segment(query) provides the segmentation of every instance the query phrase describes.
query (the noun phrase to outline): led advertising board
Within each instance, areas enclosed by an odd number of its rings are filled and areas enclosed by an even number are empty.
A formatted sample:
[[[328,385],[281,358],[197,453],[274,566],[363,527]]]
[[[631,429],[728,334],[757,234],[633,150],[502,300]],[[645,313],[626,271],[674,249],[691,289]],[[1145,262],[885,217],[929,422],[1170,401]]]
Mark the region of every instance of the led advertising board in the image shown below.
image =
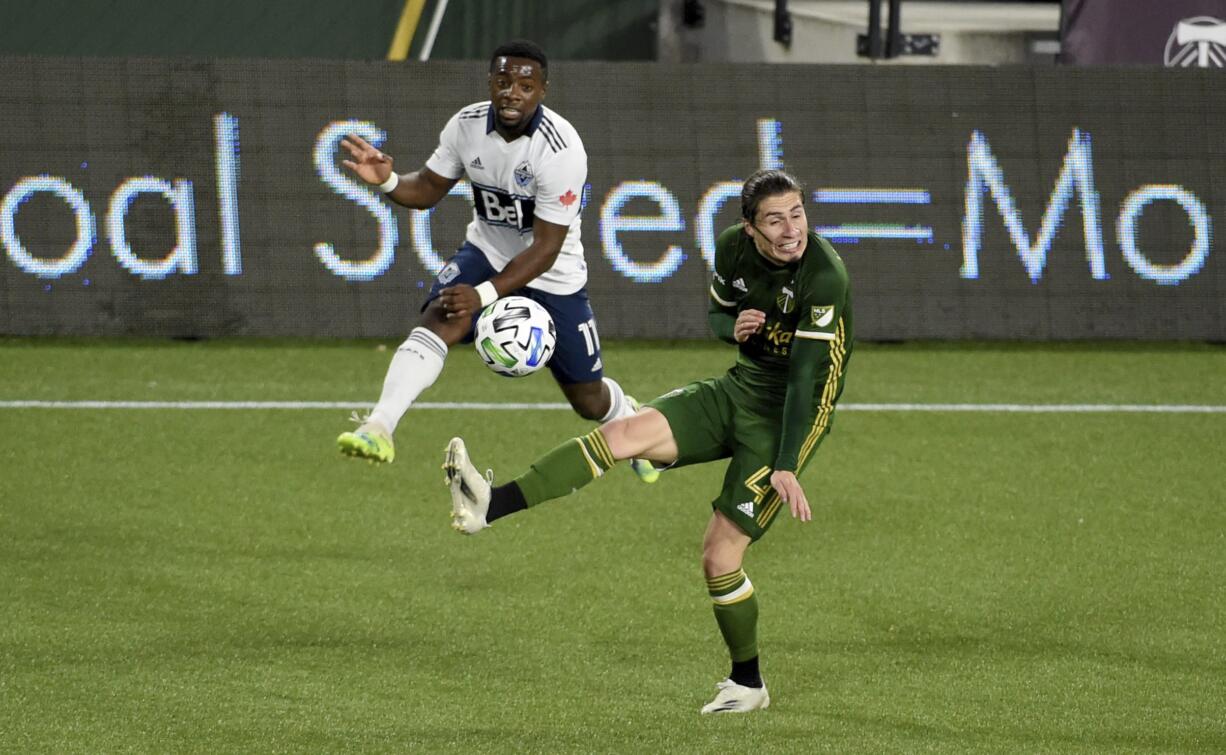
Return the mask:
[[[739,219],[738,182],[760,166],[785,166],[805,183],[810,222],[841,251],[851,274],[859,337],[867,339],[1226,339],[1226,278],[1214,230],[1225,214],[1226,143],[1218,137],[1226,108],[1211,70],[608,64],[556,62],[552,65],[547,104],[576,125],[590,157],[582,229],[593,305],[604,337],[706,338],[706,296],[715,235]],[[410,211],[396,206],[341,167],[340,139],[357,133],[395,157],[400,173],[419,168],[432,151],[443,123],[459,108],[487,97],[484,63],[0,58],[0,248],[0,332],[10,334],[391,337],[407,334],[434,276],[461,241],[472,214],[472,187],[464,180],[432,211]]]

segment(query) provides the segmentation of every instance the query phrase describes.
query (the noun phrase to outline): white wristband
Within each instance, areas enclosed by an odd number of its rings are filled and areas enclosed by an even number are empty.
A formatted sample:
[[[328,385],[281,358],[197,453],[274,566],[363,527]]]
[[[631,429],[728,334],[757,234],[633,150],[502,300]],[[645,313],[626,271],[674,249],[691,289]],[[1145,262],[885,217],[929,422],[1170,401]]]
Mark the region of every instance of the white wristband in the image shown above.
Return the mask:
[[[485,281],[476,286],[475,289],[480,298],[480,304],[483,309],[499,298],[496,290],[491,281]]]
[[[399,183],[400,179],[397,173],[394,170],[390,175],[388,179],[378,186],[381,192],[387,194],[394,190]]]

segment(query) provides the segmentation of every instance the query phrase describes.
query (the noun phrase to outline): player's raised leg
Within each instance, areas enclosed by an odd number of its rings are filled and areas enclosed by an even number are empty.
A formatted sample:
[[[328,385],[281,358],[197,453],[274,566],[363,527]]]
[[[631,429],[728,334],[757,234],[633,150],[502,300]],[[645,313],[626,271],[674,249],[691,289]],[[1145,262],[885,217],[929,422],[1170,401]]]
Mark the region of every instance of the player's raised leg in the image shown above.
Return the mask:
[[[450,347],[464,340],[469,334],[478,313],[462,320],[447,317],[440,304],[439,298],[443,289],[460,283],[471,284],[485,280],[495,272],[479,249],[466,243],[439,273],[427,297],[419,324],[398,348],[388,368],[378,402],[356,430],[343,433],[337,438],[338,449],[345,455],[374,462],[392,462],[395,455],[393,436],[402,418],[421,393],[434,384],[441,373]]]
[[[474,534],[489,526],[487,519],[491,496],[491,488],[489,479],[478,471],[469,458],[467,448],[463,440],[457,437],[452,439],[447,446],[443,468],[446,475],[452,502],[452,527],[463,534]]]
[[[661,471],[654,463],[647,459],[637,458],[632,458],[630,461],[631,467],[640,480],[646,483],[654,483],[659,479]],[[640,403],[632,396],[627,394],[626,398],[633,413],[637,413],[641,407]]]
[[[613,420],[633,416],[641,406],[636,399],[625,392],[615,380],[603,376],[599,382],[563,385],[563,391],[577,413],[586,418],[594,418],[603,424]],[[653,484],[659,477],[661,473],[649,460],[631,457],[630,463],[633,470],[642,481]]]
[[[421,393],[435,382],[442,370],[449,347],[448,342],[427,327],[418,326],[398,348],[388,368],[380,397],[373,410],[355,431],[342,433],[337,439],[338,447],[343,454],[376,462],[392,462],[395,454],[392,437],[400,420]]]
[[[537,459],[528,470],[510,482],[492,488],[472,462],[463,439],[455,438],[448,445],[444,465],[452,497],[452,527],[465,534],[475,534],[500,518],[550,500],[566,496],[605,474],[617,461],[639,456],[668,465],[677,459],[677,450],[667,420],[655,409],[647,408],[638,414],[610,422],[586,435],[570,439]]]
[[[557,328],[557,347],[549,368],[575,412],[585,418],[604,424],[616,419],[633,416],[639,409],[639,403],[624,391],[617,381],[604,375],[600,340],[586,291],[582,289],[568,295],[541,294],[533,296],[551,313]],[[661,473],[645,459],[631,459],[631,467],[644,482],[655,482]]]
[[[343,433],[337,439],[339,449],[346,455],[378,462],[392,462],[395,454],[392,436],[401,418],[422,391],[434,383],[441,372],[448,352],[448,344],[434,332],[425,327],[418,326],[398,348],[389,366],[378,403],[355,431]]]

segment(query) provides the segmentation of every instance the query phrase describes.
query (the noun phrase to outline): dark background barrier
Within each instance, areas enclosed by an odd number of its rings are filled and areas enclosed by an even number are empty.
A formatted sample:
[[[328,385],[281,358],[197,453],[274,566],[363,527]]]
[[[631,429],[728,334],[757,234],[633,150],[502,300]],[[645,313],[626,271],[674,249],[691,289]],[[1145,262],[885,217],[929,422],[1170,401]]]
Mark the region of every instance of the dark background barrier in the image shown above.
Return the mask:
[[[712,235],[737,219],[736,182],[761,165],[784,164],[809,184],[810,220],[842,250],[851,274],[861,338],[1014,339],[1113,338],[1226,340],[1226,279],[1213,230],[1222,208],[1226,146],[1218,136],[1226,107],[1213,71],[604,64],[555,64],[547,103],[577,125],[591,158],[584,225],[592,297],[604,337],[705,337],[707,263]],[[309,336],[399,336],[407,332],[438,264],[458,245],[470,213],[464,197],[449,197],[431,214],[396,209],[340,172],[336,142],[348,130],[379,138],[402,172],[422,165],[447,118],[459,107],[484,98],[484,63],[391,64],[362,62],[31,58],[0,58],[0,193],[0,332],[12,334],[103,334]]]
[[[1060,61],[1076,65],[1130,64],[1212,68],[1226,68],[1226,24],[1221,17],[1226,15],[1226,3],[1221,0],[1164,0],[1158,3],[1147,0],[1064,0],[1062,8]]]
[[[343,3],[332,0],[212,0],[208,2],[177,2],[165,0],[108,0],[101,2],[74,0],[5,0],[0,3],[0,55],[54,55],[115,57],[164,56],[212,58],[304,58],[369,60],[382,59],[393,53],[395,31],[406,10],[406,0],[365,0]],[[655,60],[656,24],[661,0],[466,0],[447,4],[430,51],[430,60],[461,60],[485,58],[500,42],[524,36],[544,44],[552,59],[619,60]],[[424,0],[411,42],[410,57],[418,60],[441,0]]]

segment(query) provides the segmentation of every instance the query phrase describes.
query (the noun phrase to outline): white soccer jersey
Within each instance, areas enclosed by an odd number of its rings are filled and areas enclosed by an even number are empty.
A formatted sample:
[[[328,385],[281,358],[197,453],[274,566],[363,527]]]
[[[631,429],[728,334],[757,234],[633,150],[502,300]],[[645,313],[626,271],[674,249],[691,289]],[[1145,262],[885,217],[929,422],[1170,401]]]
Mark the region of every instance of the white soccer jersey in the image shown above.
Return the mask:
[[[526,285],[553,294],[571,294],[585,286],[587,274],[580,237],[580,203],[586,179],[587,158],[581,139],[572,125],[558,114],[540,104],[523,136],[508,143],[495,131],[495,115],[488,101],[467,106],[453,116],[440,133],[439,145],[425,166],[442,177],[457,179],[467,175],[473,189],[474,217],[467,229],[466,239],[481,250],[495,269],[500,270],[533,242],[532,218],[570,227],[554,266]]]

